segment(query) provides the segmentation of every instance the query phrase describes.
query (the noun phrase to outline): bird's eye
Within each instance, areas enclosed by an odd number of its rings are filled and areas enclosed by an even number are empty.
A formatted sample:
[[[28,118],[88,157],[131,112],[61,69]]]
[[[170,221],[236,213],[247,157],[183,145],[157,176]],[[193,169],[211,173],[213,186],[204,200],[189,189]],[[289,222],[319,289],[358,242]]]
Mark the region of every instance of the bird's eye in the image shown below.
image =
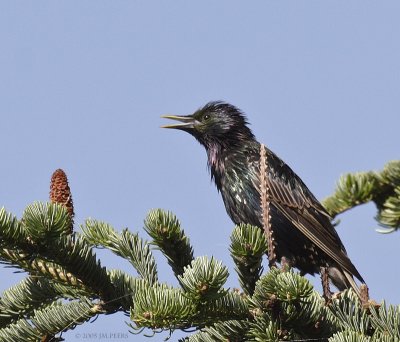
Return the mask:
[[[205,114],[207,115],[204,115],[203,120],[206,121],[210,119],[210,115],[209,114]]]

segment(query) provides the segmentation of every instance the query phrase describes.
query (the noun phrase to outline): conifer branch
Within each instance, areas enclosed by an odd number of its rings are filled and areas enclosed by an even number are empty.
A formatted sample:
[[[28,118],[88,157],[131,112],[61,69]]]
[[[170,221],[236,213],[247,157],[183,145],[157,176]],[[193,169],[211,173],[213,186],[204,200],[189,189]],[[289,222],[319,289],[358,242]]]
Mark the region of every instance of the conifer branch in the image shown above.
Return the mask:
[[[23,318],[5,328],[0,329],[0,341],[38,341],[45,335],[54,335],[60,332],[75,328],[77,324],[81,324],[96,315],[103,312],[101,306],[98,304],[94,304],[89,301],[82,300],[79,302],[75,302],[64,304],[56,302],[49,306],[43,309],[34,311],[34,314],[29,321]]]
[[[313,291],[312,285],[307,280],[291,270],[287,272],[283,272],[273,267],[268,273],[260,278],[256,285],[254,295],[249,299],[251,311],[253,312],[255,322],[251,329],[255,337],[262,338],[274,336],[280,339],[290,339],[319,336],[320,337],[329,336],[335,330],[333,325],[323,319],[327,314],[324,302],[320,295]],[[259,330],[260,326],[265,324],[269,327],[263,332]]]
[[[330,338],[329,337],[329,342],[384,342],[384,340],[380,340],[376,341],[370,339],[372,338],[361,333],[349,330],[344,330],[346,331],[339,332],[335,334]],[[391,339],[388,341],[394,342],[395,341]]]
[[[371,201],[374,202],[378,210],[376,218],[379,224],[387,229],[378,231],[383,232],[392,232],[396,230],[400,227],[400,161],[391,161],[385,165],[381,172],[361,172],[342,176],[339,180],[334,194],[323,201],[323,204],[332,217],[357,206]]]
[[[76,326],[85,322],[91,318],[99,314],[104,313],[101,303],[93,303],[88,300],[81,299],[79,302],[73,302],[65,304],[56,302],[52,305],[42,310],[35,310],[35,313],[31,320],[34,326],[43,334],[49,333],[54,334],[75,328]]]
[[[173,330],[178,328],[183,329],[187,328],[191,326],[191,318],[195,313],[195,305],[193,301],[184,295],[184,292],[180,289],[176,289],[162,284],[156,286],[137,288],[134,294],[135,309],[131,308],[131,319],[136,325],[135,329],[145,327],[156,329]]]
[[[38,331],[25,319],[22,319],[17,322],[10,325],[4,328],[0,329],[0,341],[41,341],[42,334]]]
[[[277,321],[270,320],[268,317],[260,316],[254,318],[256,319],[253,324],[251,324],[247,335],[252,336],[254,341],[287,341],[294,340],[294,336],[280,326]]]
[[[223,322],[231,320],[247,320],[251,318],[248,301],[247,298],[236,291],[229,291],[225,289],[222,291],[223,295],[218,298],[210,300],[197,307],[199,311],[196,318],[197,326],[208,326],[217,321]]]
[[[24,250],[31,249],[31,244],[29,241],[27,232],[24,227],[18,219],[10,213],[7,212],[4,207],[0,209],[0,250],[4,248],[11,249],[17,249],[17,246]]]
[[[20,251],[7,249],[0,250],[0,256],[4,261],[1,262],[4,264],[9,264],[21,268],[30,273],[33,277],[42,278],[46,278],[66,284],[75,287],[75,291],[86,294],[90,293],[81,281],[65,269],[60,265],[46,260],[35,255],[30,255]]]
[[[181,228],[180,223],[176,216],[170,212],[166,212],[160,209],[156,209],[151,211],[150,211],[144,223],[144,229],[153,238],[153,244],[157,246],[167,258],[168,262],[176,276],[182,275],[184,271],[184,267],[190,264],[194,258],[193,255],[193,249],[190,243],[189,239]]]
[[[131,327],[136,330],[145,327],[155,330],[164,330],[187,329],[193,327],[201,327],[208,326],[216,322],[223,322],[231,320],[247,320],[250,316],[248,306],[245,299],[237,293],[224,291],[219,297],[213,299],[208,297],[206,303],[200,298],[189,297],[180,289],[169,287],[164,285],[149,286],[137,287],[134,296],[135,309],[131,308],[131,319],[136,325]]]
[[[225,283],[228,277],[228,272],[227,268],[213,258],[209,259],[206,257],[199,257],[194,259],[190,265],[186,267],[184,273],[180,276],[178,278],[182,287],[186,293],[186,295],[200,302],[218,298],[224,295],[226,293],[222,289],[223,284]]]
[[[391,306],[387,307],[385,301],[381,305],[377,306],[370,306],[369,308],[370,314],[371,312],[370,319],[371,325],[374,332],[373,337],[392,336],[394,341],[396,339],[400,341],[400,306]]]
[[[180,342],[207,342],[224,341],[228,341],[237,342],[246,341],[246,336],[249,325],[248,321],[244,320],[229,320],[231,321],[218,322],[210,326],[206,327],[200,331],[186,338],[180,340]]]
[[[359,172],[352,174],[347,174],[340,177],[334,194],[323,201],[323,204],[331,216],[333,217],[356,206],[369,202],[374,198],[374,190],[377,185],[377,180],[374,172]]]
[[[45,203],[35,202],[27,206],[23,213],[22,220],[23,226],[26,233],[29,238],[29,240],[35,248],[42,246],[52,240],[56,240],[62,236],[69,235],[70,233],[71,218],[65,207],[57,203]]]
[[[9,324],[16,321],[20,318],[30,316],[34,309],[37,309],[51,303],[59,294],[50,285],[46,279],[39,279],[30,277],[29,276],[16,285],[3,292],[0,301],[0,327],[4,327]]]
[[[83,235],[70,236],[71,215],[62,203],[34,203],[26,208],[20,221],[3,209],[0,210],[0,257],[3,263],[16,266],[29,272],[29,277],[3,293],[0,302],[0,341],[59,341],[58,333],[75,327],[100,313],[129,312],[134,329],[149,328],[155,331],[197,329],[196,333],[184,341],[210,341],[226,339],[230,341],[301,340],[339,342],[378,342],[400,341],[400,307],[363,303],[350,291],[343,292],[327,305],[306,279],[293,271],[283,272],[274,268],[262,276],[262,257],[267,248],[267,237],[262,230],[246,225],[236,226],[232,234],[230,249],[244,294],[223,288],[228,276],[228,269],[214,258],[200,257],[193,259],[193,249],[174,214],[160,210],[151,211],[145,221],[145,229],[167,258],[181,286],[177,288],[158,283],[156,265],[148,243],[126,229],[118,233],[110,225],[89,219],[83,228]],[[334,214],[372,200],[378,207],[378,221],[393,230],[398,229],[400,213],[400,162],[390,162],[381,173],[371,172],[346,176],[340,184],[338,191],[328,202]],[[138,272],[139,278],[133,277],[119,270],[108,270],[102,266],[93,251],[93,246],[105,247],[130,262]],[[260,177],[264,178],[260,197],[264,192],[263,206],[265,226],[269,226],[268,205],[268,170],[260,170]],[[61,302],[64,298],[75,300],[68,303]]]
[[[134,307],[133,296],[137,289],[143,289],[152,285],[142,278],[136,278],[125,273],[119,270],[108,270],[108,275],[115,289],[115,293],[114,297],[118,300],[123,310],[128,313],[130,309]]]
[[[50,204],[35,203],[29,206],[24,212],[22,220],[31,240],[35,247],[35,252],[39,257],[58,264],[68,272],[69,272],[93,292],[106,301],[113,298],[112,294],[114,290],[105,270],[97,259],[90,245],[81,237],[72,238],[67,229],[71,220],[70,216],[64,207],[58,204]]]
[[[79,237],[73,240],[68,231],[71,218],[66,209],[59,204],[45,203],[34,203],[25,209],[21,223],[3,210],[0,211],[0,234],[5,237],[4,244],[18,246],[18,249],[7,249],[2,251],[1,256],[10,257],[9,261],[21,266],[26,266],[27,270],[35,269],[43,275],[49,275],[55,280],[78,284],[82,283],[92,293],[107,301],[113,298],[114,289],[108,277],[105,269],[101,266],[89,244],[83,239]],[[16,233],[11,232],[14,227]],[[37,261],[30,262],[32,258]]]
[[[85,225],[81,226],[84,238],[91,244],[95,246],[101,246],[107,248],[117,255],[127,259],[134,267],[142,278],[146,279],[151,285],[158,281],[156,262],[147,242],[142,240],[137,234],[133,234],[129,230],[125,229],[120,233],[116,232],[109,224],[93,220],[86,220]]]
[[[368,335],[371,325],[370,321],[370,317],[367,310],[364,310],[356,294],[351,291],[347,290],[342,292],[339,298],[334,299],[329,307],[329,311],[330,313],[329,318],[337,325],[340,330],[347,330],[356,332],[364,335]]]
[[[255,285],[263,271],[262,262],[262,257],[267,251],[267,244],[265,234],[257,227],[249,225],[239,225],[241,226],[236,226],[231,235],[231,239],[230,252],[235,264],[235,270],[237,271],[239,278],[239,282],[244,292],[248,295],[252,295],[254,291]]]
[[[88,288],[95,294],[107,302],[113,299],[114,288],[108,276],[105,268],[101,266],[100,261],[98,261],[92,249],[83,238],[77,236],[73,241],[70,236],[64,236],[54,242],[52,246],[48,248],[45,256],[50,259],[60,264],[80,280]]]

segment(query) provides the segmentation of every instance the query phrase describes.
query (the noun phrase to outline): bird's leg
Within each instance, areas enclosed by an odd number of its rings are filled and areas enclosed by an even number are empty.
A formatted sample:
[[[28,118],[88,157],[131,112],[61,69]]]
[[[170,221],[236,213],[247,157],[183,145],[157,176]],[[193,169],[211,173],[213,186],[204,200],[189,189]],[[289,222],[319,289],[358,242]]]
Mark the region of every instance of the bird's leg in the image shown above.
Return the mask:
[[[328,267],[321,267],[320,270],[322,284],[323,292],[323,296],[325,299],[326,303],[327,303],[331,300],[332,296],[332,292],[330,290],[329,280],[328,273]]]
[[[290,270],[291,265],[290,261],[284,256],[282,256],[280,262],[281,266],[281,270],[282,272],[286,272]]]
[[[262,218],[263,228],[266,236],[267,242],[269,265],[269,267],[276,267],[276,262],[275,241],[273,231],[271,224],[270,205],[269,185],[267,171],[267,159],[265,147],[261,143],[260,152],[260,188],[259,190],[260,194],[260,198],[262,213]]]

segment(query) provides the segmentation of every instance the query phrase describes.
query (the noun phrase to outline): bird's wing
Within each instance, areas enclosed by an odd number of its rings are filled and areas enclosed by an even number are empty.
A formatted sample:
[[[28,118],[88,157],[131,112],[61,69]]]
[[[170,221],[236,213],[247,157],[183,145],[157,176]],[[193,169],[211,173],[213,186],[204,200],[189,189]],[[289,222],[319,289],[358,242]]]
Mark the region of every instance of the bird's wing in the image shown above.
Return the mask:
[[[336,231],[330,221],[330,216],[299,177],[278,157],[271,151],[267,150],[267,168],[269,195],[272,203],[296,228],[331,258],[341,267],[357,277],[361,281],[363,281],[361,276],[348,257],[344,247]]]

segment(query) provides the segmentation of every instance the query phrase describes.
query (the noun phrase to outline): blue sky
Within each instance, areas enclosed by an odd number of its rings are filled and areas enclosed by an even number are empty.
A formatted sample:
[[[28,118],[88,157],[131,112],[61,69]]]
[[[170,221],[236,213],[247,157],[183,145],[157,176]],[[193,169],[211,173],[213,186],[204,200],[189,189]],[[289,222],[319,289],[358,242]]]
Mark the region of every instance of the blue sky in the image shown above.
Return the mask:
[[[257,137],[288,163],[302,178],[319,199],[331,194],[340,175],[347,172],[381,169],[388,160],[399,159],[400,95],[399,1],[295,1],[217,1],[190,2],[186,1],[43,1],[39,2],[3,1],[0,5],[0,104],[2,160],[0,171],[0,205],[20,217],[25,206],[36,200],[47,201],[51,174],[57,167],[67,171],[74,200],[77,226],[89,217],[107,221],[118,229],[128,227],[144,236],[143,221],[149,209],[158,207],[174,211],[194,245],[195,255],[212,255],[227,264],[231,272],[227,287],[238,286],[228,250],[229,238],[233,225],[225,212],[222,201],[207,173],[205,152],[193,138],[181,132],[160,129],[162,114],[189,114],[210,100],[226,100],[245,111]],[[368,284],[373,298],[395,304],[400,304],[397,273],[399,234],[381,235],[376,232],[375,209],[372,204],[342,214],[338,231],[352,260]],[[67,341],[82,341],[85,333],[126,333],[125,317],[119,314],[100,318],[63,335]],[[134,272],[129,265],[108,253],[99,252],[103,265]],[[0,291],[7,288],[22,278],[11,269],[1,268]],[[160,278],[165,282],[176,284],[171,271],[159,253],[155,252],[158,257]],[[152,341],[160,341],[168,335],[155,336]],[[129,340],[143,341],[142,335]]]

